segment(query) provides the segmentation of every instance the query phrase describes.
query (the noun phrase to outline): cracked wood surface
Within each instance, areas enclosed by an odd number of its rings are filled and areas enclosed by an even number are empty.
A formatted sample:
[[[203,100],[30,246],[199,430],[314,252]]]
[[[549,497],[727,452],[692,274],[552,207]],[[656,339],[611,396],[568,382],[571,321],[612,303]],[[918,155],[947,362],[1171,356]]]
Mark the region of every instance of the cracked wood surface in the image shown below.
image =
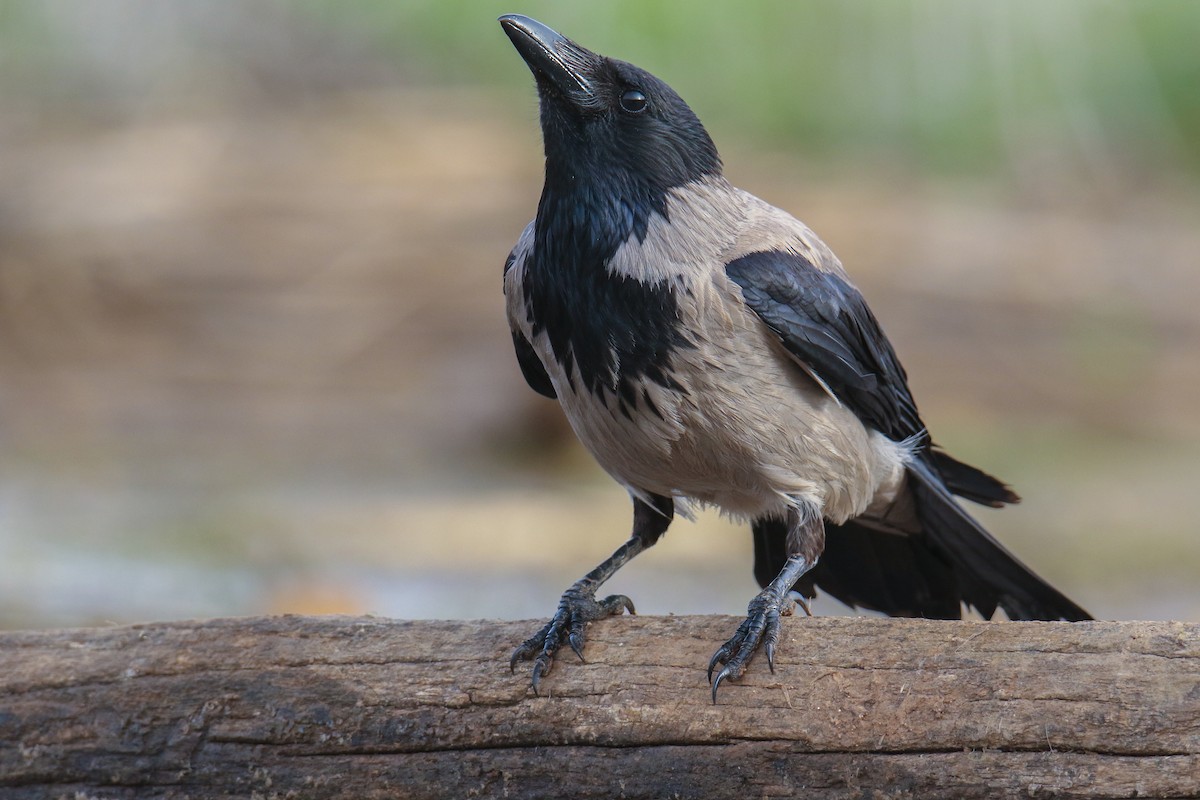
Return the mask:
[[[540,622],[424,622],[291,616],[156,624],[114,628],[0,634],[0,796],[7,798],[270,798],[610,797],[785,796],[800,792],[821,797],[1183,797],[1200,795],[1200,624],[1172,622],[996,623],[801,617],[785,620],[774,674],[757,658],[742,681],[722,687],[719,705],[711,705],[704,672],[709,656],[741,620],[730,617],[622,617],[590,626],[586,665],[567,652],[543,682],[546,697],[531,694],[526,664],[510,675],[507,656]]]

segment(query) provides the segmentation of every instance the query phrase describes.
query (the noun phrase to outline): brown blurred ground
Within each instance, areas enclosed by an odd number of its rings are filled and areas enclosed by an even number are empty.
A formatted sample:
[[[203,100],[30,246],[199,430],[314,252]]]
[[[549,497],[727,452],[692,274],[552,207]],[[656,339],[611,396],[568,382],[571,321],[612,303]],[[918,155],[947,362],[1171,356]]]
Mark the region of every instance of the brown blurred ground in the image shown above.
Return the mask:
[[[0,130],[0,624],[20,626],[280,610],[372,611],[403,616],[527,616],[550,609],[561,589],[619,543],[628,525],[626,500],[574,445],[554,406],[526,390],[511,356],[499,289],[502,260],[536,205],[541,169],[534,120],[473,91],[375,88],[308,95],[300,103],[243,103],[102,118],[10,113]],[[1200,268],[1200,199],[1184,185],[1117,178],[1068,181],[1031,167],[996,182],[957,182],[845,165],[808,166],[801,153],[750,152],[731,143],[723,150],[732,180],[801,216],[841,254],[897,345],[936,439],[1016,484],[1027,502],[984,520],[1025,559],[1100,616],[1200,619],[1200,543],[1190,505],[1200,467]],[[751,593],[748,535],[708,516],[695,528],[684,522],[617,582],[647,613],[738,611]]]

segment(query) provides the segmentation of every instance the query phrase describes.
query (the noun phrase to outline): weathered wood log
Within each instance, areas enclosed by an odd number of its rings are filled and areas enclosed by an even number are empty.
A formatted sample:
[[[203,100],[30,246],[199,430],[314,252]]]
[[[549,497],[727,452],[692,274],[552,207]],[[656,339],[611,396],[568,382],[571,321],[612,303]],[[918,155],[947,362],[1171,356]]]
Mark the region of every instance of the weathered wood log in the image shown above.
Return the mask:
[[[543,682],[544,697],[532,695],[526,664],[510,675],[507,656],[537,622],[401,622],[378,619],[277,617],[0,635],[0,798],[438,798],[449,797],[594,798],[743,797],[1180,797],[1200,795],[1200,625],[1180,623],[987,623],[804,617],[786,620],[774,675],[759,657],[742,681],[722,687],[719,705],[712,705],[704,672],[709,656],[740,621],[729,617],[614,618],[592,625],[585,664],[568,653]]]

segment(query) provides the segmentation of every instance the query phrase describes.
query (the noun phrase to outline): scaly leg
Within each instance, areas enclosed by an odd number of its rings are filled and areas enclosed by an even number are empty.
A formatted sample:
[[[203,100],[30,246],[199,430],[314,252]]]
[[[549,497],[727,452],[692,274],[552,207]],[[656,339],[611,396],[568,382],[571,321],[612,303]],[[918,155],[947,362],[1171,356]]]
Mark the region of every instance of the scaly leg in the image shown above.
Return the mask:
[[[674,502],[670,497],[649,494],[653,506],[635,497],[633,529],[631,537],[607,559],[564,592],[554,616],[540,631],[517,648],[510,659],[510,671],[520,661],[533,659],[532,686],[537,694],[540,680],[549,672],[555,655],[565,641],[582,661],[587,624],[592,621],[620,613],[624,610],[635,613],[633,602],[625,595],[613,595],[598,601],[595,596],[596,589],[639,553],[653,545],[666,530],[673,518]]]
[[[717,690],[724,679],[736,679],[744,673],[746,666],[761,644],[764,649],[770,669],[774,672],[774,653],[780,634],[780,617],[784,609],[790,608],[789,593],[799,578],[814,567],[824,548],[824,521],[816,508],[805,508],[789,510],[787,543],[789,556],[778,576],[750,602],[746,619],[731,638],[716,651],[708,667],[708,677],[712,685],[712,700],[716,704]],[[713,671],[719,664],[724,666],[713,680]]]

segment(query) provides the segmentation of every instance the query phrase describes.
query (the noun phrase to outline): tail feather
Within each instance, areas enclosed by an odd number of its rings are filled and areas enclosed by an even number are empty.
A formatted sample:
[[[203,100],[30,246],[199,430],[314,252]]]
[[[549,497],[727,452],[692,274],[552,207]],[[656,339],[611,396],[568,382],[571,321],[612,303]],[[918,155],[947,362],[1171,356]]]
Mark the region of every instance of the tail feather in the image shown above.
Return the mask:
[[[1078,621],[1092,618],[1087,612],[1038,576],[1009,552],[961,507],[930,464],[918,457],[909,467],[909,481],[923,535],[933,547],[945,554],[955,566],[963,599],[989,617],[998,605],[1013,619]]]
[[[958,619],[966,602],[988,619],[1001,607],[1011,619],[1080,621],[1092,618],[1087,612],[1044,581],[1013,556],[958,504],[951,492],[976,500],[964,484],[984,489],[977,494],[997,500],[1002,498],[997,486],[1016,498],[1003,484],[980,471],[945,456],[941,459],[916,459],[910,467],[908,485],[912,507],[901,508],[893,519],[854,519],[840,525],[826,523],[826,550],[817,564],[794,588],[811,599],[819,588],[847,605],[880,611],[893,616]],[[776,577],[786,560],[786,524],[781,520],[766,518],[754,521],[755,577],[763,587]],[[958,482],[944,481],[942,470],[947,463],[960,465],[949,469],[958,477]],[[974,478],[976,474],[992,484]]]
[[[977,468],[959,461],[943,451],[935,448],[927,451],[934,467],[946,486],[953,494],[990,507],[1000,507],[1006,504],[1018,503],[1021,499],[1008,485]]]
[[[803,576],[793,588],[810,599],[816,596],[817,588],[851,607],[880,611],[893,616],[950,619],[961,618],[960,594],[953,567],[921,540],[858,521],[850,521],[840,525],[826,523],[826,548],[815,567]],[[755,578],[762,587],[768,585],[782,569],[786,559],[786,525],[782,520],[767,518],[754,521],[752,527],[755,545]]]
[[[960,619],[962,611],[953,567],[919,539],[882,530],[859,522],[851,521],[840,525],[828,525],[825,557],[819,561],[811,582],[847,605],[885,612],[892,616],[951,619]],[[808,594],[815,595],[815,586],[810,584]]]

